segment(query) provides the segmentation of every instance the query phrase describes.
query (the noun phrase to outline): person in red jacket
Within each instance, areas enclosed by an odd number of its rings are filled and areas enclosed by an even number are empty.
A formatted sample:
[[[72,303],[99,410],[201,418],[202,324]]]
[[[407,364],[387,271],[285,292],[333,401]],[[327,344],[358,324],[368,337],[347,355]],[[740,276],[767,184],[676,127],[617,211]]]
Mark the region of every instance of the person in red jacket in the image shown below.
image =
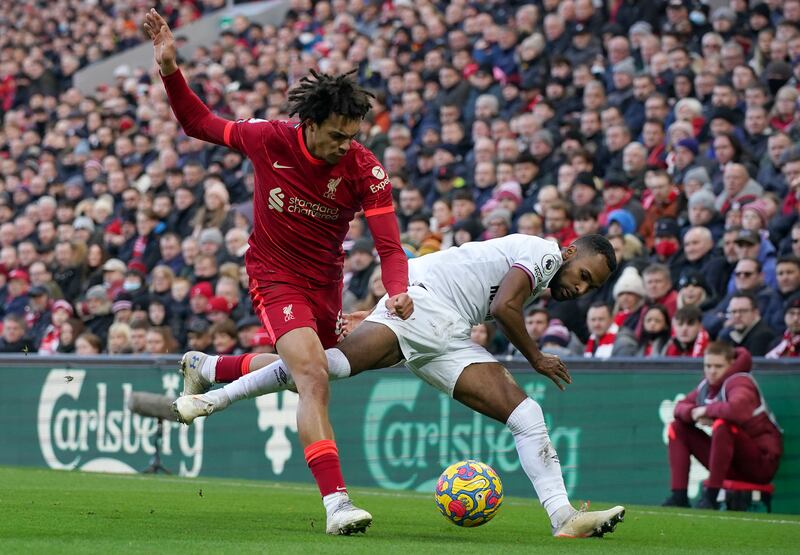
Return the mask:
[[[762,484],[768,484],[777,472],[782,451],[782,433],[750,371],[752,367],[752,358],[748,351],[722,342],[711,342],[706,349],[704,356],[704,379],[699,386],[676,405],[674,412],[675,419],[670,425],[668,447],[672,494],[662,505],[689,507],[687,492],[691,454],[711,471],[697,508],[718,509],[717,496],[724,480],[730,479]],[[712,431],[710,436],[696,426],[711,425]]]

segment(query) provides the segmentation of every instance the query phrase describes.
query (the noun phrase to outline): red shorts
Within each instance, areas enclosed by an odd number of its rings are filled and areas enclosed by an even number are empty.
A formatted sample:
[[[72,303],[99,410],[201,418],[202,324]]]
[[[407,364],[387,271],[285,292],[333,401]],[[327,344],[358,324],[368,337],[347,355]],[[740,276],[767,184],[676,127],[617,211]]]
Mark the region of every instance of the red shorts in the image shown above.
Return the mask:
[[[330,348],[337,344],[341,331],[342,303],[342,281],[323,287],[310,287],[307,282],[301,285],[283,282],[265,281],[250,279],[250,292],[254,311],[275,342],[283,335],[295,329],[309,327],[315,330],[324,348]]]

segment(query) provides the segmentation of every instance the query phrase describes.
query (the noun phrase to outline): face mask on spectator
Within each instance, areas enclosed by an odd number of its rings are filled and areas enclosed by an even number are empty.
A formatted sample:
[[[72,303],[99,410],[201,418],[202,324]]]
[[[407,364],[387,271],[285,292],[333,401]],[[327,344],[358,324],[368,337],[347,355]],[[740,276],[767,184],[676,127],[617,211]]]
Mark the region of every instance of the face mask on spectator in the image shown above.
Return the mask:
[[[137,281],[125,281],[123,284],[123,289],[126,291],[134,291],[140,288],[141,284]]]
[[[661,241],[655,245],[655,252],[660,256],[664,258],[668,258],[675,254],[678,250],[678,243],[671,241]]]

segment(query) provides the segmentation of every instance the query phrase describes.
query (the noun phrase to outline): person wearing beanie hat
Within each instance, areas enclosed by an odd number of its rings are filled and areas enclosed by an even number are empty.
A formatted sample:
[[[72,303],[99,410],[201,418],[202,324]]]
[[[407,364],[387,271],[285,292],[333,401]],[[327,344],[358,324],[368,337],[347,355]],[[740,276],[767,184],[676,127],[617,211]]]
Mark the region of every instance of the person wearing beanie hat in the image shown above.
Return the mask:
[[[51,355],[57,353],[61,328],[62,324],[74,316],[74,308],[68,301],[60,299],[53,302],[50,312],[50,317],[41,339],[38,343],[38,354],[43,355]]]
[[[715,203],[716,198],[710,190],[705,189],[701,189],[692,194],[688,202],[688,219],[691,226],[700,226],[705,227],[711,232],[712,238],[715,244],[721,239],[725,228],[725,222],[723,217],[718,213]]]
[[[615,303],[613,309],[614,321],[618,326],[622,326],[632,317],[637,315],[644,303],[645,295],[644,283],[642,278],[636,268],[632,266],[626,266],[622,272],[614,285],[612,292]]]
[[[30,279],[29,274],[25,270],[17,268],[10,271],[7,277],[8,281],[6,287],[7,288],[6,297],[2,307],[5,314],[24,315],[28,310]]]
[[[484,239],[491,239],[503,237],[509,234],[511,228],[512,218],[511,212],[506,209],[498,207],[491,211],[484,219],[484,226],[486,230],[484,234]]]
[[[540,340],[541,352],[551,354],[558,356],[572,356],[575,354],[569,349],[569,345],[572,338],[569,330],[559,319],[552,319],[542,336]]]
[[[515,181],[508,181],[498,185],[494,190],[493,196],[496,200],[500,201],[506,198],[513,200],[519,205],[522,201],[522,189],[520,184]]]
[[[693,166],[686,170],[683,176],[684,192],[688,199],[694,192],[704,189],[712,191],[711,178],[707,169],[703,166]]]
[[[690,270],[681,275],[678,281],[677,288],[678,292],[677,303],[678,308],[682,308],[685,306],[694,306],[699,308],[705,310],[713,306],[716,302],[713,291],[700,271]]]
[[[758,33],[765,28],[771,26],[771,11],[768,5],[762,2],[750,8],[749,13],[749,26],[754,33]]]
[[[613,288],[613,297],[615,301],[619,301],[622,294],[630,294],[643,299],[645,295],[644,283],[636,268],[632,266],[628,266],[623,270]]]
[[[681,148],[689,150],[693,156],[697,156],[699,152],[699,146],[698,142],[695,138],[691,137],[679,140],[676,145],[676,148]]]
[[[768,203],[762,199],[758,199],[742,206],[742,228],[754,231],[760,231],[767,228],[770,216]]]
[[[623,209],[619,209],[611,212],[608,216],[608,229],[609,233],[620,233],[624,235],[632,234],[636,232],[636,222],[634,216],[627,210]]]

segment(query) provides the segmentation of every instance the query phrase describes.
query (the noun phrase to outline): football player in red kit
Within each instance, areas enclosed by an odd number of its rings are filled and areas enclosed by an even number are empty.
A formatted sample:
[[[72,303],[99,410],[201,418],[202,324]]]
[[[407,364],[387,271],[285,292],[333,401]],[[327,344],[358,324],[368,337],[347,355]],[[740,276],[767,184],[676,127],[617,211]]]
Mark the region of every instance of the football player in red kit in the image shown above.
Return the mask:
[[[403,320],[411,315],[414,306],[407,294],[408,270],[393,209],[390,182],[383,168],[370,151],[354,140],[362,119],[370,109],[370,95],[349,77],[312,73],[289,93],[291,115],[298,114],[300,123],[248,119],[234,122],[215,116],[190,89],[177,65],[175,40],[165,20],[153,9],[145,15],[144,29],[154,45],[155,57],[172,109],[187,135],[235,149],[247,155],[255,168],[254,223],[246,258],[253,306],[266,328],[271,330],[277,351],[292,371],[299,395],[297,418],[299,438],[305,449],[305,458],[319,486],[327,514],[327,533],[342,534],[364,531],[373,519],[369,513],[353,506],[347,494],[328,412],[329,386],[325,349],[336,344],[340,330],[343,264],[342,244],[354,214],[363,210],[381,259],[383,282],[390,296],[385,305]],[[204,393],[212,383],[233,381],[248,371],[251,355],[215,357],[191,351],[183,356],[184,394]]]

